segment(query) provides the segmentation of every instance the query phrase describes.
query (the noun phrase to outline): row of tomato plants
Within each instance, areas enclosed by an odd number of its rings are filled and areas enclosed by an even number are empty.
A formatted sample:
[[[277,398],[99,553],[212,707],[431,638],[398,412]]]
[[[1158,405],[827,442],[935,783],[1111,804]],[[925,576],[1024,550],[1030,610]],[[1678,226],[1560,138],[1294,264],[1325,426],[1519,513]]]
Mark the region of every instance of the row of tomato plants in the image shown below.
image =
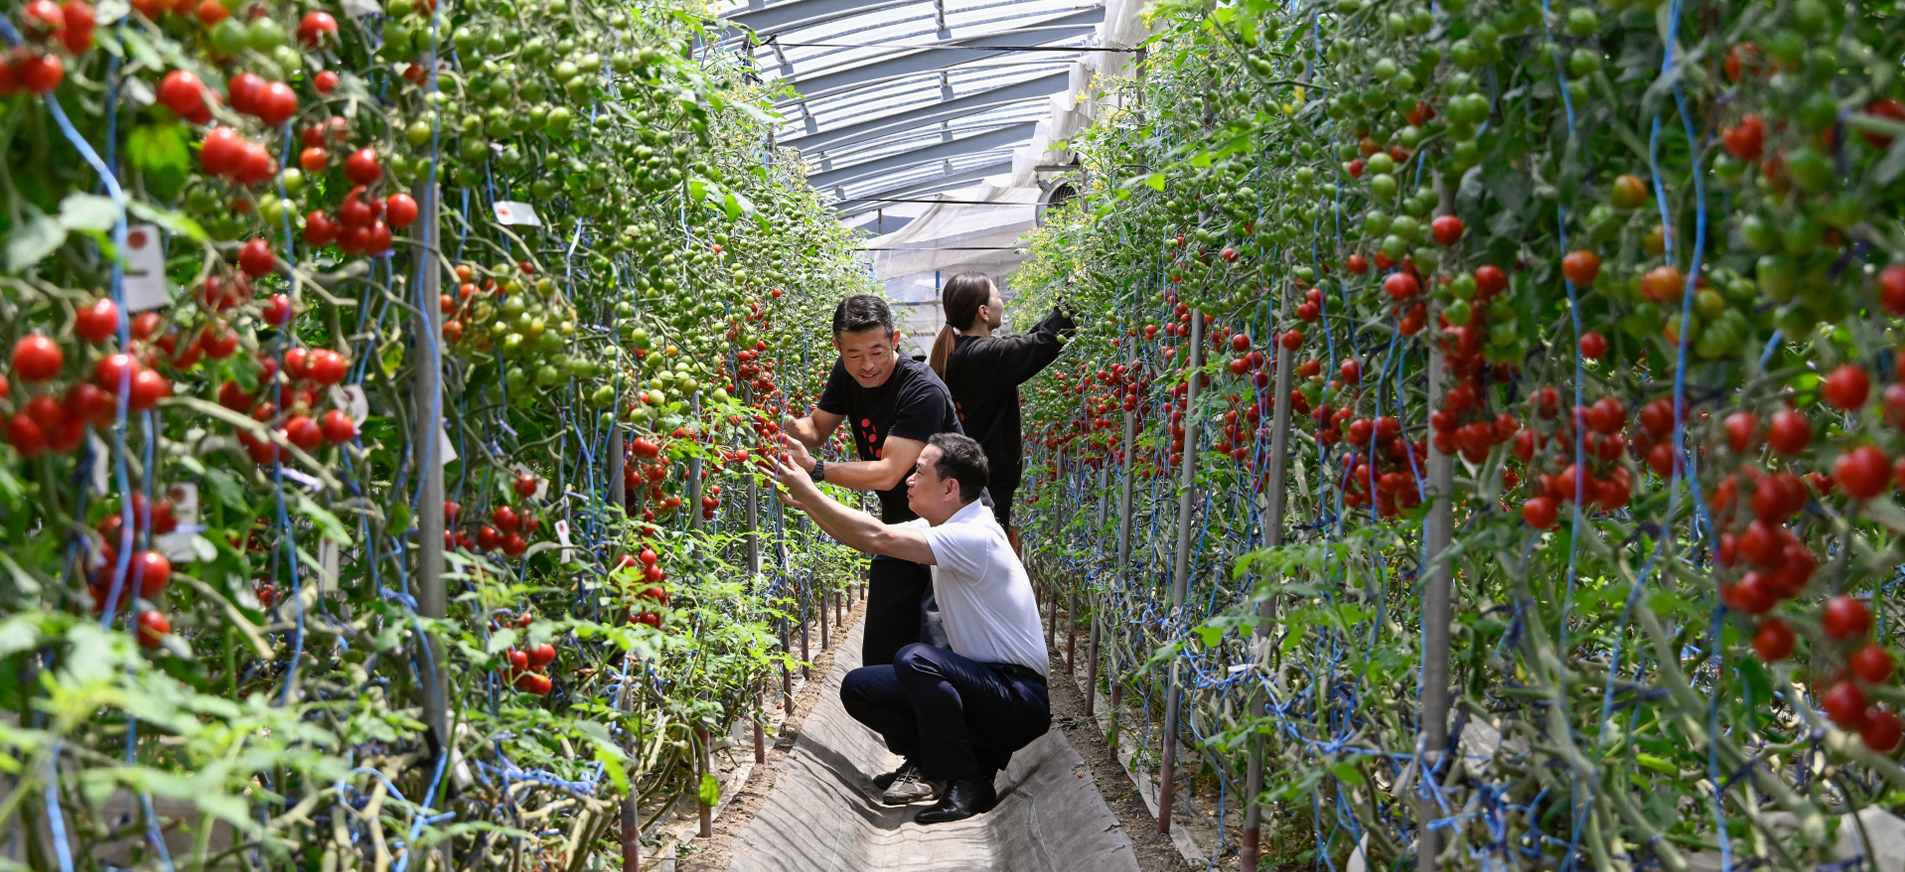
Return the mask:
[[[786,635],[851,574],[849,555],[784,522],[770,500],[750,499],[750,457],[769,443],[783,414],[815,393],[818,362],[784,356],[825,328],[833,299],[866,284],[845,233],[822,210],[793,155],[765,147],[771,102],[681,3],[520,3],[31,0],[6,6],[0,73],[0,238],[4,238],[0,478],[0,757],[10,775],[0,807],[1,856],[31,868],[432,866],[578,869],[622,848],[620,803],[633,795],[645,826],[684,796],[711,800],[698,762],[735,719],[762,716],[762,688],[787,667]],[[433,618],[426,552],[443,554],[444,613]],[[443,471],[443,504],[419,502],[429,468]],[[439,373],[440,398],[416,391],[426,371]],[[749,547],[769,556],[764,573],[748,572]]]
[[[1905,242],[1897,234],[1905,144],[1893,10],[1794,0],[1764,4],[1333,0],[1290,7],[1265,3],[1160,5],[1145,71],[1115,112],[1074,143],[1092,182],[1081,204],[1042,227],[1017,285],[1033,299],[1062,290],[1108,316],[1081,331],[1079,359],[1042,379],[1030,404],[1045,462],[1031,497],[1047,522],[1093,539],[1050,538],[1048,548],[1088,567],[1074,583],[1117,613],[1154,616],[1120,624],[1114,675],[1187,685],[1186,744],[1205,753],[1230,790],[1241,790],[1251,737],[1266,743],[1265,802],[1315,806],[1316,814],[1265,814],[1265,839],[1287,860],[1404,859],[1433,824],[1446,866],[1755,862],[1796,869],[1845,856],[1850,813],[1895,807],[1904,779],[1894,638],[1905,392],[1895,319],[1905,312]],[[1189,521],[1198,534],[1189,609],[1173,614],[1163,585],[1125,581],[1095,548],[1097,516],[1068,493],[1133,476],[1140,527]],[[1437,559],[1453,573],[1451,749],[1421,747],[1422,590]],[[1452,550],[1429,554],[1424,520],[1438,499],[1452,506]],[[1194,516],[1179,519],[1175,481],[1188,451],[1199,462]],[[1286,480],[1268,477],[1278,406],[1291,414]],[[1288,495],[1281,547],[1266,547],[1268,494]],[[1447,494],[1430,477],[1437,455],[1453,463]],[[1192,318],[1209,341],[1190,372]],[[1171,553],[1137,551],[1168,578]],[[1276,394],[1276,367],[1288,362],[1293,389]]]

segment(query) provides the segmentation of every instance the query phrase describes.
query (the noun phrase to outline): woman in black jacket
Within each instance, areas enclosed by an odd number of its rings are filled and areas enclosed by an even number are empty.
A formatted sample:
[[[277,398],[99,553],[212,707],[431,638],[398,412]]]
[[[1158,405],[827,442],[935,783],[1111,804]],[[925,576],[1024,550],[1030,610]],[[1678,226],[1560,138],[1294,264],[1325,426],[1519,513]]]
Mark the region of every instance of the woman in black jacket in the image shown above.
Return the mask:
[[[968,272],[955,275],[942,289],[942,304],[948,318],[933,347],[928,363],[949,388],[965,433],[979,442],[987,458],[990,473],[989,490],[998,522],[1010,533],[1015,549],[1019,546],[1018,530],[1011,524],[1011,506],[1022,475],[1022,443],[1019,387],[1056,359],[1064,339],[1076,330],[1076,323],[1057,308],[1025,334],[993,334],[1003,323],[1003,301],[997,285],[984,273]]]

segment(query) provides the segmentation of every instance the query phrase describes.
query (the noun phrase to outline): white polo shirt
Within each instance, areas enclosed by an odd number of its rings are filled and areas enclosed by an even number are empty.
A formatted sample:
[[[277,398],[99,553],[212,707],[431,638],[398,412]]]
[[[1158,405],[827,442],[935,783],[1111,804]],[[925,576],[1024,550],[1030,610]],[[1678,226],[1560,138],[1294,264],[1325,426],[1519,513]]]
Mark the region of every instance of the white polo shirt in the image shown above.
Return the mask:
[[[1047,657],[1035,599],[1026,572],[991,510],[974,500],[942,524],[933,527],[924,518],[906,522],[923,530],[936,559],[932,575],[935,595],[949,643],[956,654],[984,663],[1008,663],[1029,667],[1044,676],[1047,672]]]

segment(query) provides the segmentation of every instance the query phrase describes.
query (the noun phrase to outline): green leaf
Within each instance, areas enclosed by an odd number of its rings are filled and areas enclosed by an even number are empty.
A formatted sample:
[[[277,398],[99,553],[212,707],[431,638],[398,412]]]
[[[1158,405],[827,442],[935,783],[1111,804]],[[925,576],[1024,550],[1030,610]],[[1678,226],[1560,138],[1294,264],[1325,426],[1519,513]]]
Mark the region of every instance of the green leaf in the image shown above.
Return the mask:
[[[1162,173],[1152,172],[1145,177],[1144,181],[1156,191],[1163,192],[1166,180]]]
[[[337,516],[316,503],[301,492],[296,492],[296,512],[311,520],[323,536],[342,546],[348,546],[351,540],[345,526]]]
[[[621,757],[612,747],[597,744],[595,748],[595,759],[603,765],[605,772],[618,790],[626,793],[629,788],[629,783]]]
[[[244,496],[244,489],[233,474],[223,469],[211,468],[204,471],[203,482],[207,491],[214,501],[227,508],[235,510],[248,510],[249,505]]]
[[[67,229],[56,220],[45,215],[29,205],[27,220],[8,237],[6,247],[7,270],[17,272],[36,263],[59,248],[66,241]]]
[[[729,220],[733,220],[740,217],[744,211],[736,195],[732,192],[727,192],[724,197],[722,204]]]
[[[0,659],[35,647],[39,641],[39,614],[29,612],[8,617],[4,622],[0,622]]]
[[[60,206],[59,223],[69,231],[84,231],[103,232],[111,229],[118,220],[119,208],[111,198],[83,192],[74,192],[65,197]]]
[[[720,797],[720,782],[710,773],[703,776],[697,791],[697,798],[703,806],[711,808],[718,804]]]
[[[174,234],[187,237],[195,241],[204,242],[209,241],[209,236],[197,221],[181,213],[159,208],[135,200],[128,202],[127,209],[134,216],[157,225]]]

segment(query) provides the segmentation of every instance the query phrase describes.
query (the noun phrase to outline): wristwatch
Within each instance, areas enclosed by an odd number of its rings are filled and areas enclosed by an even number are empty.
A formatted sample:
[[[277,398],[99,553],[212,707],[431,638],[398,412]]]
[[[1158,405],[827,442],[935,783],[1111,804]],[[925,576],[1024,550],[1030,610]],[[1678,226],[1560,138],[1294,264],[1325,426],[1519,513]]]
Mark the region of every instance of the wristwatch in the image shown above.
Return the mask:
[[[816,484],[824,482],[824,474],[825,464],[823,459],[815,458],[814,466],[809,472],[810,480]]]

